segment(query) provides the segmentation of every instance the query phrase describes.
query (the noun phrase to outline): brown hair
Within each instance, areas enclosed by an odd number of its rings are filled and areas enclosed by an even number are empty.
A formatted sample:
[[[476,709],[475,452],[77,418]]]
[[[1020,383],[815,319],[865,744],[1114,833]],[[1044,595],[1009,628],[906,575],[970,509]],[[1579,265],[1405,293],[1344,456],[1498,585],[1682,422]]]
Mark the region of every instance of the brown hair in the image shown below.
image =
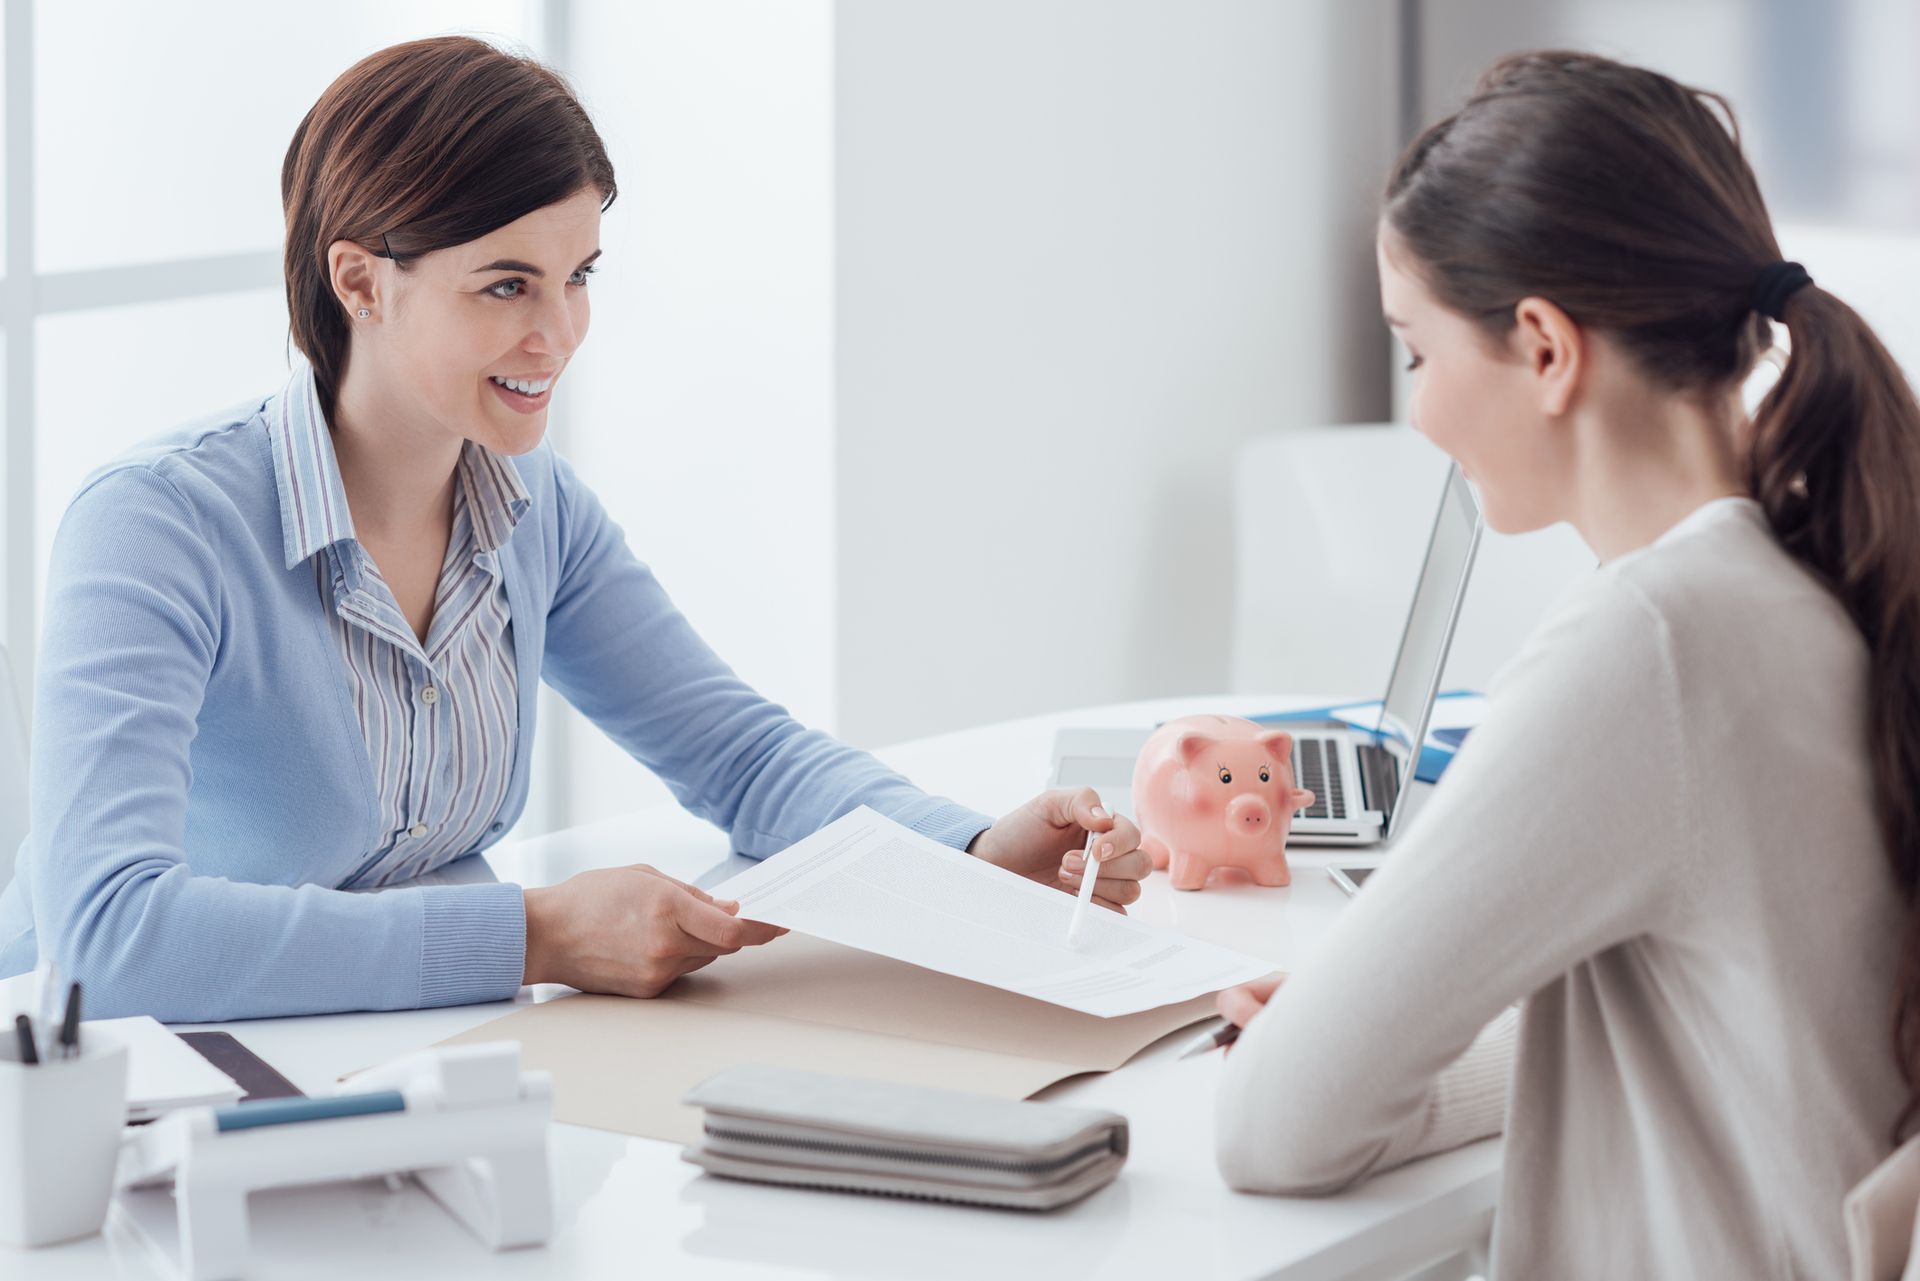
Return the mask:
[[[1756,281],[1781,255],[1727,101],[1650,71],[1571,51],[1511,55],[1490,68],[1465,106],[1413,141],[1388,181],[1383,219],[1437,298],[1500,337],[1512,327],[1516,302],[1529,295],[1549,298],[1578,323],[1606,333],[1655,381],[1684,394],[1724,394],[1746,375],[1771,341],[1768,321],[1753,309]],[[1910,1097],[1893,1130],[1896,1143],[1920,1113],[1920,742],[1920,405],[1892,358],[1856,312],[1815,284],[1791,292],[1781,312],[1790,337],[1790,359],[1754,417],[1748,482],[1780,542],[1836,593],[1871,650],[1869,740],[1879,822],[1894,875],[1909,908],[1892,1020],[1893,1048]]]
[[[282,193],[286,219],[285,274],[292,340],[313,365],[323,408],[330,414],[347,359],[350,323],[331,285],[326,254],[335,240],[350,240],[391,258],[402,269],[420,255],[473,240],[587,187],[601,192],[603,209],[617,194],[613,170],[597,130],[563,79],[550,68],[469,37],[439,37],[394,45],[356,63],[331,84],[297,127],[282,166]]]

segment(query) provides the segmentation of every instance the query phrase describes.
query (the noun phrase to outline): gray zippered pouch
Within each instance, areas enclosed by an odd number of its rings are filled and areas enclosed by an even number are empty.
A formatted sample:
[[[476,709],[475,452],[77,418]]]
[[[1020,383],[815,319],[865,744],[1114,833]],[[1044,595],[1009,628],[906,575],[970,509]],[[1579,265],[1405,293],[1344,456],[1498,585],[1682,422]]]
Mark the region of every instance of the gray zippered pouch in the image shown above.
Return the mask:
[[[995,1098],[963,1092],[749,1064],[720,1073],[695,1088],[683,1101],[705,1110],[703,1139],[683,1151],[683,1158],[717,1175],[770,1183],[1032,1209],[1052,1208],[1081,1198],[1117,1176],[1128,1149],[1128,1121],[1114,1112]]]

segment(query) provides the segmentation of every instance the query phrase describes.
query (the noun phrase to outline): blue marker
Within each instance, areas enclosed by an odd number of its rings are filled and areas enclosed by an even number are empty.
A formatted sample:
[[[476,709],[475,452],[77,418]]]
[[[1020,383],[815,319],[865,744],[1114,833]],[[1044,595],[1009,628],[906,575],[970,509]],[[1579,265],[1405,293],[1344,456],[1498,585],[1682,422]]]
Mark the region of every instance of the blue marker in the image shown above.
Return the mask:
[[[240,1103],[214,1108],[216,1130],[224,1132],[267,1126],[366,1115],[406,1111],[405,1098],[399,1090],[389,1090],[314,1098],[271,1099]]]

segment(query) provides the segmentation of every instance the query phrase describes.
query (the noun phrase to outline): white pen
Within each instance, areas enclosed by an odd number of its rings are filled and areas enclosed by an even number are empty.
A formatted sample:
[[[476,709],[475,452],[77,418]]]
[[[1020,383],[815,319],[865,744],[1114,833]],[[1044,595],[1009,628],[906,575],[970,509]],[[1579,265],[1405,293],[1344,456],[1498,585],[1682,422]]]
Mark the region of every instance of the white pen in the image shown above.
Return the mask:
[[[1082,881],[1068,927],[1068,944],[1078,948],[1084,942],[1084,922],[1097,877],[1097,869],[1094,853],[1095,831],[1088,830],[1084,852],[1085,863],[1082,872]]]
[[[39,1043],[38,1049],[43,1062],[49,1060],[54,1049],[54,1030],[57,1030],[59,971],[57,964],[50,958],[46,958],[36,967],[35,1016],[35,1034]]]

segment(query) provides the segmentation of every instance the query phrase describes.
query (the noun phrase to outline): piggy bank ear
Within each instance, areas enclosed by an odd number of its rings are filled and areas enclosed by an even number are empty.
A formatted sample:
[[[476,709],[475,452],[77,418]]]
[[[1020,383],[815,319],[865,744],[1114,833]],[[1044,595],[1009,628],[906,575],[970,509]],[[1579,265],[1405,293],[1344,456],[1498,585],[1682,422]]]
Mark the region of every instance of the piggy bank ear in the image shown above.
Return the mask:
[[[1257,741],[1264,745],[1273,754],[1277,761],[1289,761],[1292,754],[1294,742],[1293,736],[1283,729],[1260,734]]]
[[[1207,735],[1194,731],[1185,731],[1180,734],[1174,744],[1175,753],[1184,764],[1190,765],[1214,740]]]

